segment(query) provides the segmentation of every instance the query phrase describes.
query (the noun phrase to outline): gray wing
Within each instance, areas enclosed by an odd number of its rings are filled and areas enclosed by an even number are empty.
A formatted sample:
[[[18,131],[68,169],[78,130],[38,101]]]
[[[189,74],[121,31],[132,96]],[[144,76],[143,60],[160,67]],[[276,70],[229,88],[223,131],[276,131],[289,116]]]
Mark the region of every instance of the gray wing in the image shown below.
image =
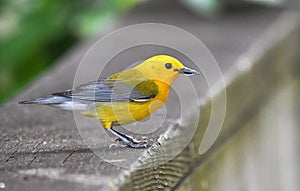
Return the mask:
[[[101,80],[89,82],[85,84],[79,86],[73,90],[69,90],[64,92],[55,93],[52,95],[67,97],[74,99],[76,99],[97,102],[127,102],[132,101],[143,102],[148,101],[153,98],[157,95],[157,87],[155,82],[153,86],[154,91],[149,91],[141,93],[141,92],[124,83],[123,79],[121,80],[101,79]]]

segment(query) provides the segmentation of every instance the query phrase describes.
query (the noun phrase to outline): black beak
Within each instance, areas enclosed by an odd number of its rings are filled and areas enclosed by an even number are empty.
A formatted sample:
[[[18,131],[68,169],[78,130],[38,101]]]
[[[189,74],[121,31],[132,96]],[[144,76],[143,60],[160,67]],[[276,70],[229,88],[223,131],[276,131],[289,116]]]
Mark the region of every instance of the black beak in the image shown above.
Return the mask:
[[[185,76],[196,75],[200,75],[200,73],[198,71],[185,67],[181,69],[176,69],[174,70],[181,74],[184,74]]]

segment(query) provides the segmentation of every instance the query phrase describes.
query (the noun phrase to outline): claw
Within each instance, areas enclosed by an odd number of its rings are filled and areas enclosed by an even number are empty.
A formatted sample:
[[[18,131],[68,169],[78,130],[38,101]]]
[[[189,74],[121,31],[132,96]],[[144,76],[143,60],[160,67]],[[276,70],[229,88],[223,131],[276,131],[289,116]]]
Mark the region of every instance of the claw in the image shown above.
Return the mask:
[[[148,141],[148,140],[143,137],[141,140],[138,140],[130,136],[120,133],[112,128],[110,128],[106,130],[110,132],[117,137],[116,142],[121,143],[126,146],[133,148],[147,148],[152,145]],[[114,144],[110,146],[111,149],[111,146],[115,146],[115,144]]]
[[[147,148],[151,145],[148,143],[148,140],[144,139],[139,140],[133,139],[131,139],[130,142],[130,144],[128,144],[129,147],[134,148]]]

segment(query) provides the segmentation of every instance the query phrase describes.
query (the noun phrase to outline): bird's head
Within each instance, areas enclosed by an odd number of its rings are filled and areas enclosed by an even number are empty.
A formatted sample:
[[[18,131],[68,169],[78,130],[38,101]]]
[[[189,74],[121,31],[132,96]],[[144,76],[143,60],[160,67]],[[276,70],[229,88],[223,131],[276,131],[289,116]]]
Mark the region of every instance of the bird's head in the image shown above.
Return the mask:
[[[199,75],[200,73],[195,70],[185,67],[180,61],[173,57],[166,55],[158,55],[149,58],[134,68],[136,69],[143,73],[144,76],[151,79],[160,80],[171,85],[179,76],[184,75],[188,76],[191,75]]]

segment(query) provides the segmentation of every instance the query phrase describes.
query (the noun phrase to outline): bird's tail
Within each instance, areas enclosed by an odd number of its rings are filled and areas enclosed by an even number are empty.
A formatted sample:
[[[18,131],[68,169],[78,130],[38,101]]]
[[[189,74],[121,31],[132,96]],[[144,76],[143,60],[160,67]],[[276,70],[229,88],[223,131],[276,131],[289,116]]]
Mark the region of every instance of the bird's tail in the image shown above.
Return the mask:
[[[72,110],[81,111],[86,109],[88,105],[87,103],[82,103],[74,101],[70,97],[66,97],[53,95],[54,96],[48,96],[50,97],[31,99],[33,100],[20,101],[19,104],[33,104],[46,105],[60,108],[66,110]]]
[[[21,101],[20,100],[19,104],[38,104],[45,105],[60,104],[66,101],[67,101],[68,98],[64,97],[56,96],[48,96],[50,97],[42,98],[36,98],[31,100]]]

